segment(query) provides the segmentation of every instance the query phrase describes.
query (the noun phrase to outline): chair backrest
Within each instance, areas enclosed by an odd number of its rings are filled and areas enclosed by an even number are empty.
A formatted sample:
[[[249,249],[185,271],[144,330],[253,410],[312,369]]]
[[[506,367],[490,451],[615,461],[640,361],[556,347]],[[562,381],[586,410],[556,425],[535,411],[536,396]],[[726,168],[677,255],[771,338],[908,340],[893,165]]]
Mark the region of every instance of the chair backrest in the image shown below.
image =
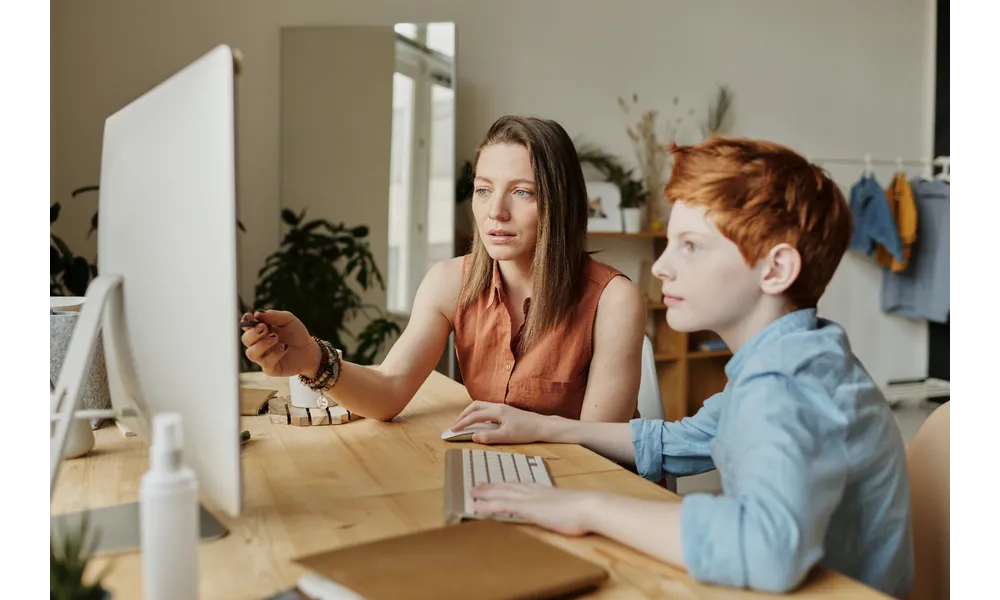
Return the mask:
[[[645,335],[642,352],[642,367],[638,401],[638,409],[641,417],[647,419],[664,419],[664,413],[660,393],[653,346],[649,337]]]
[[[907,449],[908,467],[911,486],[912,526],[915,559],[915,581],[907,600],[947,600],[950,596],[950,401],[932,412],[921,427]]]

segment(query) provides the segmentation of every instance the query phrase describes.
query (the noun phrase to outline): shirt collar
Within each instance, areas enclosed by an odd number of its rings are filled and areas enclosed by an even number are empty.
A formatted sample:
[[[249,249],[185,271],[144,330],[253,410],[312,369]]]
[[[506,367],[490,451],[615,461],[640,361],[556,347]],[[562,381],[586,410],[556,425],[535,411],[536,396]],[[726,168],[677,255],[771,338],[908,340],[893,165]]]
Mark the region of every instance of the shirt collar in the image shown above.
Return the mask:
[[[492,260],[493,271],[487,304],[487,308],[492,307],[495,301],[499,300],[502,303],[505,298],[505,292],[497,260]],[[531,298],[527,297],[524,301],[522,308],[526,317],[530,309]]]
[[[725,370],[727,377],[730,381],[734,380],[746,362],[756,351],[759,347],[772,340],[791,332],[815,329],[817,322],[817,316],[816,309],[811,308],[798,310],[787,314],[774,321],[755,335],[736,352],[726,365]]]
[[[492,278],[487,305],[487,308],[491,307],[498,298],[502,301],[504,292],[500,272],[498,265],[498,261],[492,259]]]

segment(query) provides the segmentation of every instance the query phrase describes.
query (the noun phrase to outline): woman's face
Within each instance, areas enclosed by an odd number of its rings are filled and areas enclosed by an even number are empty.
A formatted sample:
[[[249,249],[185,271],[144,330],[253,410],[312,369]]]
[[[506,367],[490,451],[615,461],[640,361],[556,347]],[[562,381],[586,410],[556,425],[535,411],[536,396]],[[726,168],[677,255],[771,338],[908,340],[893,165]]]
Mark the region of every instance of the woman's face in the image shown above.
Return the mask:
[[[476,170],[473,199],[473,212],[479,234],[485,245],[487,252],[495,261],[532,260],[536,245],[539,215],[534,174],[528,149],[520,145],[506,144],[493,144],[481,150]]]

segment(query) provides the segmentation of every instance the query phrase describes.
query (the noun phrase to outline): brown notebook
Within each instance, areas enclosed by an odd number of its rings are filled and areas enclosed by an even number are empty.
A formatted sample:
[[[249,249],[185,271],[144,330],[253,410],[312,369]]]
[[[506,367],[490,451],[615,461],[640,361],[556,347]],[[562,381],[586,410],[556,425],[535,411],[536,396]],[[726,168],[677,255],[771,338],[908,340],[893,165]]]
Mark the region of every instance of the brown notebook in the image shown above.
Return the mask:
[[[267,405],[268,401],[277,395],[277,390],[270,389],[248,388],[241,387],[239,399],[240,409],[240,415],[247,416],[255,416],[261,414]]]
[[[460,598],[467,600],[511,600],[559,598],[589,590],[603,583],[609,577],[604,569],[519,530],[518,526],[490,520],[474,521],[343,548],[297,559],[297,563],[369,600],[396,599],[437,599]]]

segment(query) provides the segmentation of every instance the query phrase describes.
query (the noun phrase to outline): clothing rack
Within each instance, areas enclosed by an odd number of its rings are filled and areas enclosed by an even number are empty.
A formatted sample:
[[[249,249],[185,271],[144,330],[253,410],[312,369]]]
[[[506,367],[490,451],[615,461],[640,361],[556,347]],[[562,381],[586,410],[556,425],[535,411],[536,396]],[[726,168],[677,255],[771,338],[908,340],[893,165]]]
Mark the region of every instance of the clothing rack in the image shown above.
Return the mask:
[[[926,176],[933,176],[933,167],[941,167],[942,171],[934,177],[950,182],[950,156],[940,156],[932,159],[905,160],[900,157],[893,159],[873,158],[869,153],[862,158],[814,158],[810,160],[815,164],[829,164],[864,165],[866,174],[871,174],[873,166],[894,166],[901,172],[905,166],[917,166],[924,167]]]

